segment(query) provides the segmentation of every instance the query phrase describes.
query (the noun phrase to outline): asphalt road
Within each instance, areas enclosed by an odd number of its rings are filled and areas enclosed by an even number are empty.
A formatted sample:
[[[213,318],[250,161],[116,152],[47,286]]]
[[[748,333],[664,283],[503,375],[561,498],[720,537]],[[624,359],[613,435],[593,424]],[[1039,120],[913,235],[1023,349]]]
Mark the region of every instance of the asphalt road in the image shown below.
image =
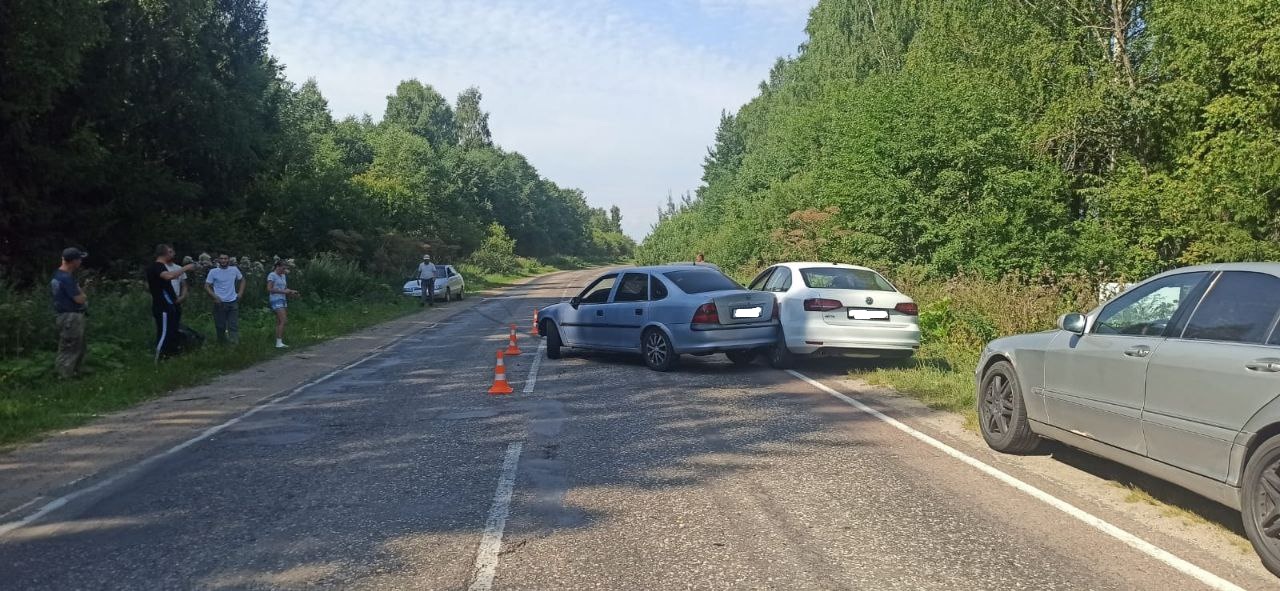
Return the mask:
[[[1162,591],[1211,587],[1158,555],[1121,540],[784,371],[735,367],[720,356],[690,359],[676,373],[656,374],[628,356],[570,353],[564,360],[538,360],[538,340],[522,337],[523,356],[508,358],[507,371],[516,395],[488,397],[495,351],[506,344],[506,325],[515,321],[526,334],[532,309],[577,291],[594,272],[557,274],[461,312],[244,418],[212,436],[166,454],[0,537],[0,589],[240,589],[317,587],[347,589],[1157,589]],[[1125,514],[1094,507],[1068,487],[1005,466],[998,469],[1133,536],[1229,585],[1261,589],[1277,582],[1156,530]],[[846,395],[838,365],[823,364],[800,371]],[[935,434],[944,443],[988,463],[980,451]]]

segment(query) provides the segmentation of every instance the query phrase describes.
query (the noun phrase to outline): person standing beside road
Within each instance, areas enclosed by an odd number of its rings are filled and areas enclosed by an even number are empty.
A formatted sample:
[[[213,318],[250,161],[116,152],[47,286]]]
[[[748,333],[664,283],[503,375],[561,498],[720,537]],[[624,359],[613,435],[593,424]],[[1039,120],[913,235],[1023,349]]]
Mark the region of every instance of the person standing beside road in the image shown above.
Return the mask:
[[[287,281],[286,277],[289,271],[286,261],[278,260],[275,264],[273,272],[269,273],[267,277],[267,288],[270,306],[276,316],[276,349],[289,348],[283,341],[284,328],[287,323],[287,299],[291,296],[296,296],[300,293],[287,287]]]
[[[87,297],[75,279],[74,274],[80,267],[82,260],[88,254],[76,248],[66,248],[62,254],[62,265],[54,272],[51,287],[58,334],[58,351],[55,360],[55,368],[59,376],[64,379],[70,379],[80,374],[86,350],[85,335],[87,307]]]
[[[422,261],[418,267],[418,276],[422,291],[422,306],[429,305],[434,306],[435,279],[436,277],[436,267],[432,261],[430,255],[423,255]]]
[[[152,314],[156,324],[157,339],[154,359],[158,362],[162,356],[170,356],[177,352],[179,340],[179,312],[177,308],[178,297],[173,288],[173,281],[195,268],[194,263],[183,266],[174,271],[170,271],[168,265],[173,261],[174,249],[165,243],[156,247],[156,260],[146,268],[145,274],[149,292],[152,298]]]
[[[238,326],[238,305],[245,287],[244,277],[239,268],[230,266],[230,257],[222,252],[217,260],[217,266],[209,271],[206,278],[205,288],[214,301],[214,323],[218,341],[238,344],[239,335]]]
[[[177,297],[175,303],[176,314],[175,323],[177,326],[181,326],[181,322],[183,309],[183,304],[188,296],[188,283],[186,274],[181,266],[170,260],[166,265],[167,271],[180,273],[180,275],[171,281],[173,290]]]

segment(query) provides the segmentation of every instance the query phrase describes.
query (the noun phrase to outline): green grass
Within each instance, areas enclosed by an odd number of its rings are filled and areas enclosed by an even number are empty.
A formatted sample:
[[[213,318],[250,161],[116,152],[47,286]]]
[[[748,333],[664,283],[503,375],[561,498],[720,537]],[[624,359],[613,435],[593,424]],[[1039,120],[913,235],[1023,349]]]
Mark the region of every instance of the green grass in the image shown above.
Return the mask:
[[[961,413],[965,418],[966,426],[975,431],[977,426],[975,400],[976,383],[972,369],[975,362],[961,361],[950,362],[926,345],[915,358],[892,365],[853,369],[850,374],[874,385],[889,387],[900,393],[919,400],[932,409]]]
[[[7,446],[30,439],[44,432],[72,427],[84,423],[101,414],[119,410],[177,389],[206,382],[217,375],[251,366],[279,354],[273,347],[273,318],[268,310],[242,310],[240,345],[220,346],[212,341],[212,327],[197,326],[210,340],[204,347],[157,364],[148,349],[115,351],[108,367],[94,359],[92,350],[88,362],[95,373],[66,383],[48,376],[30,383],[13,384],[0,388],[0,446]],[[300,302],[291,306],[286,339],[293,349],[323,341],[414,312],[420,308],[406,300],[360,301],[314,305]]]

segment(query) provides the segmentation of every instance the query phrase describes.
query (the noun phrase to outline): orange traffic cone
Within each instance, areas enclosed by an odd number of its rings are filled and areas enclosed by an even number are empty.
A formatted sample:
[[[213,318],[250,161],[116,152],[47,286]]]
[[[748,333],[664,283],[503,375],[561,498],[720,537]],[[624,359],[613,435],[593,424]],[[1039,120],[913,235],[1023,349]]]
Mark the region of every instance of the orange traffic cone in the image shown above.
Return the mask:
[[[540,336],[538,325],[539,325],[539,316],[538,311],[535,307],[533,315],[533,322],[532,329],[530,333],[531,336],[538,337]]]
[[[495,395],[513,394],[513,390],[507,381],[505,374],[504,355],[504,351],[498,351],[496,356],[495,377],[494,383],[488,391],[488,394]]]
[[[523,354],[517,345],[517,329],[515,323],[510,326],[509,344],[508,348],[504,351],[505,355],[509,355],[513,356]]]

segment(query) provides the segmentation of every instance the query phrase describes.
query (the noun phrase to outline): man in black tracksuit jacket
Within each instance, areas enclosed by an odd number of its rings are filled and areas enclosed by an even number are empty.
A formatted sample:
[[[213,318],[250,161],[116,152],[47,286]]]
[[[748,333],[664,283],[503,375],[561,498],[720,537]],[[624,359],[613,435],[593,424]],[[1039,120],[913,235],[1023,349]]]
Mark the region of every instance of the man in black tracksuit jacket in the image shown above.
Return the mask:
[[[195,264],[189,264],[174,271],[169,271],[166,265],[173,260],[175,253],[172,247],[166,244],[162,244],[156,247],[156,260],[146,268],[145,273],[149,291],[152,297],[152,313],[156,324],[157,338],[155,357],[157,361],[163,356],[168,356],[176,353],[179,341],[179,315],[177,305],[177,294],[173,291],[172,280],[195,269]]]

